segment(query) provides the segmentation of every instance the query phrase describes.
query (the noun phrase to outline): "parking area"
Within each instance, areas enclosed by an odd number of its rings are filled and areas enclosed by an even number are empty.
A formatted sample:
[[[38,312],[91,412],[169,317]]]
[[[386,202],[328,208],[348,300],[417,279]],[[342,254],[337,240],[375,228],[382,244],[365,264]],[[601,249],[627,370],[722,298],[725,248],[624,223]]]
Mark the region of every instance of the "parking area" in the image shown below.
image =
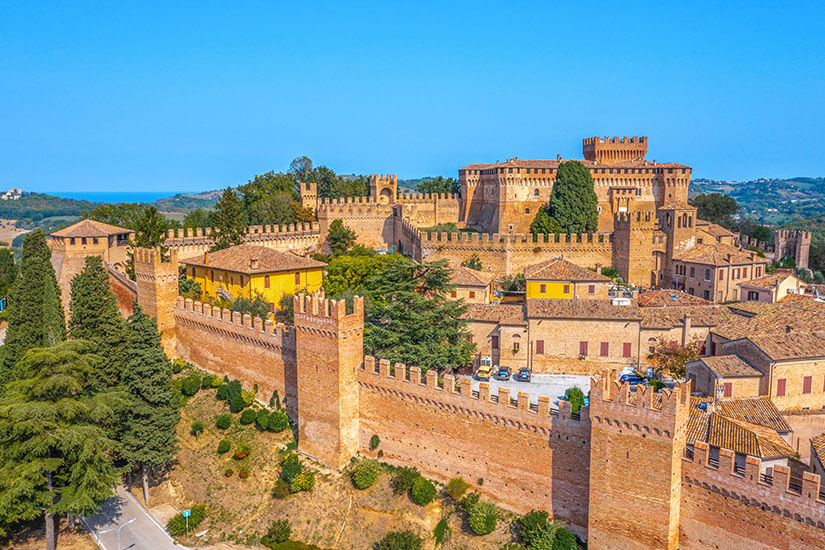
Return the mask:
[[[511,397],[515,397],[519,391],[529,393],[531,403],[538,403],[538,396],[547,396],[551,401],[551,406],[556,407],[568,388],[575,386],[580,388],[586,396],[590,392],[590,376],[541,374],[533,374],[531,382],[520,382],[512,380],[502,381],[492,379],[488,382],[493,394],[497,393],[499,387],[509,388]],[[477,391],[481,382],[472,378],[473,390]],[[472,377],[466,375],[458,377],[467,379]]]

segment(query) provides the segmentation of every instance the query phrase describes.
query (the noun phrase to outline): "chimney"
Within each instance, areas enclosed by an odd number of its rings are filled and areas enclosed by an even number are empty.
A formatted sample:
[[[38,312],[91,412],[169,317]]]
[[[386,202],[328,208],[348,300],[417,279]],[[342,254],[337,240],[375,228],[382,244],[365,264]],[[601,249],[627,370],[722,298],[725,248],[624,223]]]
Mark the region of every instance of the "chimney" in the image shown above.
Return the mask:
[[[683,319],[682,338],[682,345],[685,346],[689,343],[690,339],[690,331],[692,327],[692,319],[690,314],[686,314]]]
[[[790,325],[786,325],[785,330],[786,333],[791,333],[792,331],[792,326]]]
[[[257,270],[258,268],[258,259],[256,258],[251,258],[250,261],[250,269],[253,270]]]
[[[208,265],[208,259],[209,261],[208,255],[208,251],[204,253],[204,264],[207,265]]]

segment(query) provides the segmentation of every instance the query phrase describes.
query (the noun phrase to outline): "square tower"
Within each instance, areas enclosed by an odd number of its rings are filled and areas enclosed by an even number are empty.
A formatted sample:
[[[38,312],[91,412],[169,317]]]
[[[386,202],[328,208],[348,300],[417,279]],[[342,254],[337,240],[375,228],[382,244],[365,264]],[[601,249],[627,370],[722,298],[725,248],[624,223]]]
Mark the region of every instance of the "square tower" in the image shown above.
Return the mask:
[[[370,200],[383,204],[391,204],[395,203],[397,195],[397,175],[393,174],[387,175],[378,175],[374,174],[369,176],[370,196]]]
[[[160,249],[134,248],[134,267],[137,286],[137,302],[147,315],[156,319],[164,350],[169,357],[174,356],[175,342],[175,324],[173,311],[178,295],[178,281],[179,277],[177,251],[173,249],[168,251],[168,258],[164,258]]]

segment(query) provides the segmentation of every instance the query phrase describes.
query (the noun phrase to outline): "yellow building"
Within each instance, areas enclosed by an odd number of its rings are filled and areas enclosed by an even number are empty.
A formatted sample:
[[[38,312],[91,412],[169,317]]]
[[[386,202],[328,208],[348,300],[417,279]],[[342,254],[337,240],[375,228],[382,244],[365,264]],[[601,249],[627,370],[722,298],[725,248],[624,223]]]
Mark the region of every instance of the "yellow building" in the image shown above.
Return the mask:
[[[571,299],[575,298],[586,299],[608,299],[610,279],[600,274],[581,267],[560,258],[554,258],[544,262],[529,266],[525,269],[526,291],[526,299]]]
[[[244,297],[252,299],[259,294],[268,302],[278,304],[283,294],[293,294],[303,291],[311,293],[320,288],[322,284],[323,270],[326,264],[290,253],[279,251],[264,247],[244,244],[186,259],[180,262],[186,267],[186,276],[196,281],[206,295],[216,296],[220,293],[229,293],[233,298]]]

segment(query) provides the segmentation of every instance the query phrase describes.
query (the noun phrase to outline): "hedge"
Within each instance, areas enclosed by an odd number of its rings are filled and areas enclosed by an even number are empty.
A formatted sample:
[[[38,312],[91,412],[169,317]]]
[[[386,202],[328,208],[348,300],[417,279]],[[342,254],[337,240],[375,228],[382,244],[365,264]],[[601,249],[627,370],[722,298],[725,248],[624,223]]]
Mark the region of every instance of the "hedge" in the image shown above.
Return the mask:
[[[243,425],[247,425],[252,423],[256,421],[256,411],[249,409],[245,409],[242,413],[240,417],[240,423]]]
[[[257,412],[257,414],[255,418],[255,422],[258,428],[262,430],[266,430],[268,424],[269,418],[269,412],[263,409],[262,409]]]
[[[176,536],[185,535],[186,533],[186,520],[181,512],[170,519],[167,525],[167,529],[169,533]],[[191,506],[191,514],[188,520],[188,526],[190,533],[201,523],[205,517],[206,513],[205,505],[201,504],[196,504]]]

